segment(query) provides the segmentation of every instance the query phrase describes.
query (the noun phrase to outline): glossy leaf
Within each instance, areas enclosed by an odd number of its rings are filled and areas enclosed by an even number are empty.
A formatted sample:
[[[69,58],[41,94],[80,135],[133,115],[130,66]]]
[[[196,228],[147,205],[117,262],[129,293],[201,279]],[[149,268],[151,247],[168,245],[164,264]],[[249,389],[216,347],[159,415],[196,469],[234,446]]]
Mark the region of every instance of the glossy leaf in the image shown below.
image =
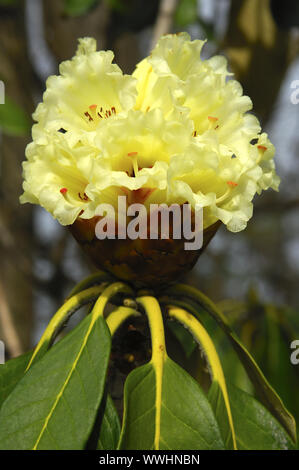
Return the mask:
[[[266,409],[263,405],[250,395],[234,386],[229,386],[229,392],[232,411],[236,432],[238,449],[243,450],[281,450],[294,449],[294,445],[289,436],[283,428],[278,422]]]
[[[95,319],[89,314],[77,327],[50,349],[43,358],[31,367],[14,389],[2,406],[0,413],[0,449],[83,449],[90,434],[103,393],[110,350],[110,334],[105,321],[102,316]]]
[[[0,366],[0,408],[8,396],[12,391],[23,376],[26,368],[32,355],[32,351],[30,351],[20,356],[9,360],[4,364]]]
[[[212,381],[212,385],[209,391],[209,399],[216,417],[223,440],[227,449],[236,449],[236,442],[234,428],[225,378],[223,372],[221,363],[213,342],[208,333],[201,323],[192,315],[182,308],[169,305],[167,309],[168,316],[177,320],[188,329],[199,344],[207,362],[210,376]]]
[[[102,420],[101,421],[99,440],[98,441],[97,450],[113,450],[117,449],[118,444],[120,435],[121,427],[118,415],[113,402],[109,394],[105,401],[105,406]]]
[[[196,343],[193,337],[187,329],[183,328],[178,324],[175,322],[170,321],[167,325],[169,329],[170,329],[172,333],[179,342],[184,352],[185,356],[189,359],[196,348]]]
[[[208,449],[225,449],[217,423],[213,414],[212,409],[205,395],[196,381],[181,368],[166,356],[163,368],[161,397],[157,397],[157,376],[153,362],[138,368],[131,372],[126,381],[124,399],[125,403],[124,420],[120,445],[120,449],[141,449],[145,450],[157,448],[161,450]],[[157,441],[159,446],[154,446]]]
[[[200,307],[204,309],[214,318],[225,333],[233,346],[251,381],[254,386],[260,400],[284,427],[295,442],[297,438],[296,433],[296,424],[294,418],[285,407],[279,396],[268,382],[261,370],[253,358],[241,342],[230,326],[222,312],[210,299],[198,290],[190,286],[181,284],[177,284],[168,290],[168,294],[183,296],[189,298],[197,303]]]

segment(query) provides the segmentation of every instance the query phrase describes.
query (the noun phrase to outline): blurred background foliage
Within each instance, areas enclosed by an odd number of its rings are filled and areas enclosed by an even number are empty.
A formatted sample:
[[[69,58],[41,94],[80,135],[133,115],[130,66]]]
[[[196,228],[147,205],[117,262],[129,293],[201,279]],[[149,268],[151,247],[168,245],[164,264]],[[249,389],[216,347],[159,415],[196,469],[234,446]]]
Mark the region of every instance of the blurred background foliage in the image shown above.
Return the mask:
[[[47,76],[58,72],[58,64],[74,54],[78,37],[91,36],[97,38],[99,48],[115,51],[115,60],[125,73],[132,73],[136,63],[146,55],[161,34],[186,30],[193,38],[208,39],[202,56],[218,53],[226,55],[232,71],[254,103],[254,110],[277,148],[276,164],[282,181],[279,194],[270,191],[256,199],[253,218],[244,232],[235,235],[222,228],[186,279],[219,303],[269,380],[281,395],[291,412],[299,419],[299,367],[290,363],[290,343],[299,337],[299,164],[298,153],[299,105],[291,102],[292,82],[299,79],[299,1],[293,0],[140,0],[0,0],[0,79],[5,85],[5,104],[0,104],[0,335],[6,345],[7,358],[16,356],[32,347],[39,338],[48,321],[75,283],[92,270],[68,232],[39,207],[20,206],[18,199],[21,193],[22,175],[21,165],[26,144],[30,141],[31,115],[42,96]],[[179,362],[188,364],[194,375],[204,374],[204,368],[199,366],[202,359],[189,334],[177,330],[174,324],[169,324],[169,346]],[[243,370],[221,332],[203,313],[203,320],[216,342],[227,376],[235,384],[246,390],[251,391]],[[143,340],[143,332],[127,324],[126,351],[122,351],[122,377],[143,359],[128,353],[133,343]]]

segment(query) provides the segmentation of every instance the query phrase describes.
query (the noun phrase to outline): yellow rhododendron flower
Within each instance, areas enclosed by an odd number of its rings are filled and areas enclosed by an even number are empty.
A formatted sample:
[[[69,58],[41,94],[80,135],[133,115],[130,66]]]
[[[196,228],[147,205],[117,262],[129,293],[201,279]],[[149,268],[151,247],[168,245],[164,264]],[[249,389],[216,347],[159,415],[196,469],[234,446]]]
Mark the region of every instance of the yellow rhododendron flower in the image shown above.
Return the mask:
[[[269,188],[278,189],[279,181],[273,160],[274,148],[266,134],[262,133],[257,118],[248,112],[252,106],[250,98],[243,95],[241,85],[229,77],[225,58],[219,55],[203,61],[200,56],[204,41],[191,41],[187,33],[163,36],[151,54],[138,65],[132,76],[124,75],[114,63],[112,51],[96,51],[95,39],[81,38],[75,58],[60,65],[60,75],[49,77],[43,99],[34,113],[33,140],[26,149],[27,160],[24,164],[24,192],[20,201],[40,204],[64,225],[71,225],[78,219],[90,219],[95,216],[97,206],[101,203],[117,204],[117,195],[127,195],[129,202],[180,204],[187,202],[202,205],[204,212],[204,229],[221,220],[231,231],[237,232],[244,229],[252,214],[252,201],[255,194]]]

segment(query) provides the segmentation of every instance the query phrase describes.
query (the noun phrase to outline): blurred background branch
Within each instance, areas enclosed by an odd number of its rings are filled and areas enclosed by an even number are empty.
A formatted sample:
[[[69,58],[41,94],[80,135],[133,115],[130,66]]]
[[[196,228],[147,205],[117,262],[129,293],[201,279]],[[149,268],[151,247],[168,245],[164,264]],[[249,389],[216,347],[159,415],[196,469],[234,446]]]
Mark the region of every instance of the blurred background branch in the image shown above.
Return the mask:
[[[170,32],[173,24],[174,17],[178,2],[178,0],[161,0],[158,14],[156,22],[154,26],[151,44],[151,50],[153,48],[161,36],[166,34]]]

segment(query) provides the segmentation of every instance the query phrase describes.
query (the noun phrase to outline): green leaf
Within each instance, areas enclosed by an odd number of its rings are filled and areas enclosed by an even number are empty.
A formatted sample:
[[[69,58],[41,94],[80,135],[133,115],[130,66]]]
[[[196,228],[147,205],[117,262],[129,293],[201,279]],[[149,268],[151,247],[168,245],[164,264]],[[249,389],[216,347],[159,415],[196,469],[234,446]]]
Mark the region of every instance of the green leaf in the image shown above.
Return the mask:
[[[0,411],[0,449],[52,449],[83,449],[90,434],[103,393],[109,357],[111,340],[109,331],[105,321],[102,316],[94,317],[91,313],[73,330],[49,350],[44,357],[32,366],[5,401]]]
[[[192,335],[186,328],[182,328],[178,323],[171,321],[169,321],[167,325],[168,327],[179,342],[181,345],[186,356],[186,358],[190,358],[197,345]]]
[[[126,381],[124,395],[124,419],[120,445],[120,449],[139,449],[143,450],[158,449],[184,450],[211,449],[225,449],[218,426],[207,398],[196,381],[181,368],[166,356],[163,367],[161,397],[157,392],[159,387],[158,380],[158,374],[152,361],[147,364],[132,371]]]
[[[5,400],[15,387],[19,381],[23,376],[33,351],[30,351],[16,358],[11,359],[4,364],[0,366],[0,408]]]
[[[99,0],[64,0],[64,11],[67,15],[74,16],[79,16],[86,13],[91,9],[98,3],[99,3]]]
[[[5,96],[5,104],[0,104],[0,127],[4,133],[15,136],[21,136],[28,135],[30,131],[31,124],[30,119],[25,111],[21,107],[16,104],[9,98]]]
[[[197,18],[197,0],[181,0],[176,11],[175,16],[175,23],[179,26],[185,26],[196,22]]]
[[[101,423],[100,432],[97,448],[97,450],[116,450],[119,441],[121,428],[119,418],[113,402],[110,396],[107,394],[104,411],[103,418]]]
[[[232,419],[233,426],[233,430],[229,419],[228,418],[228,414],[227,405],[225,400],[226,396],[223,391],[223,389],[220,385],[218,381],[214,379],[212,383],[208,392],[208,398],[214,412],[216,419],[218,423],[221,434],[225,443],[226,449],[232,450],[236,450],[237,447],[236,442],[235,429],[234,420]],[[231,404],[229,401],[229,410],[231,413]],[[232,441],[232,430],[234,437],[234,441]],[[227,392],[225,388],[226,395]]]
[[[236,443],[234,429],[226,383],[220,360],[213,342],[208,333],[201,323],[197,320],[195,315],[191,315],[185,310],[181,308],[171,306],[167,306],[167,312],[170,317],[177,320],[188,329],[199,344],[207,362],[210,376],[212,381],[208,396],[217,421],[219,426],[220,432],[227,449],[236,449]]]
[[[277,419],[284,427],[295,442],[297,438],[296,431],[296,424],[294,418],[285,407],[282,401],[275,391],[268,382],[261,370],[251,355],[240,341],[235,333],[230,326],[222,312],[210,299],[197,289],[187,285],[181,284],[177,284],[166,291],[171,295],[175,295],[187,297],[194,301],[214,318],[225,333],[230,341],[245,369],[251,381],[254,386],[260,400],[264,405]],[[200,313],[196,316],[200,317]]]
[[[295,447],[287,433],[274,417],[252,396],[232,385],[227,388],[229,388],[230,401],[236,433],[238,449],[243,450],[281,450],[294,449]]]

